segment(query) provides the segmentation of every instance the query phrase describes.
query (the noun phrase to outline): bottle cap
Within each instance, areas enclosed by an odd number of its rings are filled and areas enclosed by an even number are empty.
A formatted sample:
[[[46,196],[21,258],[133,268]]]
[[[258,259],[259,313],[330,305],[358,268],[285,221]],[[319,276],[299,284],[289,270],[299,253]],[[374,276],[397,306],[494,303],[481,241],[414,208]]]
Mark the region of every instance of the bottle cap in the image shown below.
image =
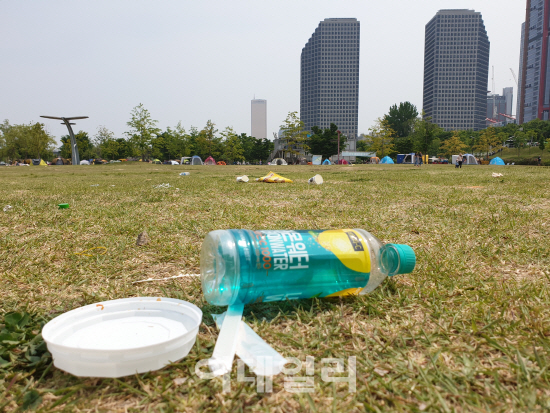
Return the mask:
[[[398,274],[403,274],[412,272],[415,268],[416,260],[415,254],[412,248],[405,244],[386,244],[381,251],[381,264],[383,269],[387,272],[388,276],[392,276]]]
[[[410,273],[414,270],[416,263],[416,257],[413,249],[409,245],[403,244],[390,244],[396,249],[399,257],[399,266],[398,270],[396,274],[401,274]]]

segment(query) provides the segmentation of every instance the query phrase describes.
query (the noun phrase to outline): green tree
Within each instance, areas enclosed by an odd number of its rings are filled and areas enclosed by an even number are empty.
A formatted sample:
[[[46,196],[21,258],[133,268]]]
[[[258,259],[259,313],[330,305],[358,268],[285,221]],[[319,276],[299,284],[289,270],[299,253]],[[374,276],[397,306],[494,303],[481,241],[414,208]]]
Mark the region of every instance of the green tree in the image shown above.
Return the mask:
[[[208,120],[206,125],[198,134],[195,140],[195,148],[199,155],[203,160],[211,155],[215,159],[220,157],[222,151],[221,144],[221,137],[216,135],[218,131],[216,128],[214,123],[210,120]]]
[[[481,153],[486,152],[486,159],[490,158],[489,157],[489,152],[493,151],[495,152],[502,148],[502,144],[501,139],[497,133],[496,129],[493,127],[489,127],[480,133],[479,139],[477,143],[474,147],[474,149]]]
[[[79,132],[75,134],[75,138],[77,145],[80,159],[85,160],[95,158],[95,149],[89,138],[88,133],[83,131],[79,131]],[[70,135],[66,135],[61,137],[62,146],[61,149],[61,158],[71,158],[72,153]]]
[[[282,134],[282,139],[284,140],[287,152],[291,154],[291,157],[298,157],[302,150],[305,154],[309,151],[307,131],[304,130],[304,124],[298,116],[297,112],[289,112],[286,119],[280,127]]]
[[[44,129],[44,124],[38,123],[33,123],[18,125],[10,125],[6,119],[0,127],[0,157],[4,159],[32,158],[36,159],[43,158],[48,160],[52,158],[55,141]]]
[[[452,137],[448,139],[441,145],[440,149],[442,154],[450,158],[454,154],[464,153],[468,147],[462,140],[458,132],[454,131]]]
[[[426,117],[423,112],[422,117],[417,118],[414,123],[412,136],[413,138],[413,149],[416,151],[420,151],[424,154],[427,154],[430,146],[435,138],[438,137],[442,130],[437,124],[431,122],[431,117]]]
[[[316,126],[312,126],[312,134],[309,139],[308,142],[311,154],[322,155],[323,159],[326,159],[338,153],[338,127],[332,122],[329,127],[323,130]],[[345,143],[341,137],[341,146]]]
[[[524,146],[527,140],[527,137],[525,132],[521,131],[517,131],[512,137],[514,146],[516,147],[518,152],[518,156],[519,156],[520,148]]]
[[[134,107],[131,113],[131,120],[126,124],[131,128],[126,134],[133,144],[139,156],[144,160],[150,155],[151,147],[151,142],[154,136],[158,134],[161,130],[156,127],[158,120],[153,120],[148,110],[140,103],[138,106]]]
[[[107,127],[100,125],[97,132],[93,137],[92,142],[95,148],[97,149],[99,158],[107,156],[101,152],[107,141],[114,141],[114,133],[106,128]]]
[[[261,144],[261,140],[248,135],[245,133],[241,133],[238,138],[241,146],[243,150],[243,155],[247,161],[258,160],[262,158],[258,157],[257,158],[256,149],[259,141]]]
[[[274,149],[274,143],[268,139],[264,138],[265,139],[257,139],[257,143],[255,147],[255,150],[253,158],[255,160],[261,160],[267,163],[267,159],[271,156],[271,154]]]
[[[369,150],[376,153],[379,158],[382,158],[387,155],[391,156],[395,154],[395,146],[394,144],[395,132],[390,126],[388,121],[384,119],[378,118],[376,121],[375,126],[369,129],[371,131],[370,135],[366,135],[365,138]]]
[[[166,144],[166,148],[168,155],[171,159],[177,159],[182,157],[191,155],[191,147],[189,137],[185,130],[181,125],[181,122],[179,122],[174,129],[167,128],[170,138]]]
[[[235,161],[244,161],[244,151],[241,144],[239,137],[231,127],[226,127],[226,129],[221,133],[222,137],[223,145],[223,150],[222,159],[229,164]]]
[[[390,107],[388,114],[384,115],[384,119],[391,129],[395,130],[395,135],[397,139],[407,137],[412,133],[416,118],[418,117],[418,111],[416,106],[407,101],[408,102],[401,102],[398,107],[396,104]]]
[[[116,140],[112,138],[107,139],[103,140],[100,146],[100,152],[104,159],[115,160],[120,158],[125,155],[122,154],[124,147],[125,140],[123,139]],[[119,142],[121,140],[124,142]]]

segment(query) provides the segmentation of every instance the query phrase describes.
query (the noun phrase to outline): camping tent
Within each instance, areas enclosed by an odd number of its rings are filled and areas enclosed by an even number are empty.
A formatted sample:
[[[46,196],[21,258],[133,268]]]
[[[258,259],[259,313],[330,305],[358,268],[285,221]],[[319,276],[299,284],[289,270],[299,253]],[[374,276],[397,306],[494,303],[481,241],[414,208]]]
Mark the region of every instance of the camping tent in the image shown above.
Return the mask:
[[[182,157],[180,161],[181,166],[182,165],[186,164],[184,165],[189,165],[191,163],[191,159],[193,158],[190,157]]]
[[[90,162],[86,160],[82,160],[81,162],[80,160],[80,165],[90,165]]]
[[[380,163],[385,164],[394,164],[394,162],[389,156],[385,156],[380,162]]]
[[[151,162],[154,164],[161,164],[161,161],[159,159],[155,159]]]
[[[322,155],[312,155],[312,165],[321,165],[322,159]]]
[[[478,165],[478,163],[474,155],[470,154],[464,154],[463,157],[463,165]],[[456,165],[456,161],[459,155],[452,155],[452,164]]]
[[[414,164],[416,156],[415,157],[415,153],[410,153],[406,154],[403,154],[403,155],[402,159],[401,156],[402,155],[397,155],[397,157],[398,163],[409,164]],[[401,158],[401,161],[400,163],[399,161]]]
[[[325,159],[322,164],[323,165],[331,165],[331,163],[329,159]]]
[[[42,159],[32,159],[32,165],[37,166],[47,166],[47,163]]]
[[[288,163],[282,158],[275,158],[271,161],[271,165],[288,165]]]
[[[376,164],[380,163],[380,159],[376,156],[372,156],[374,157],[371,157],[369,161],[370,161],[371,164]]]
[[[59,158],[55,159],[52,163],[56,165],[63,165],[65,164],[63,159],[62,158]]]
[[[348,161],[344,159],[340,159],[338,162],[338,164],[342,165],[343,164],[347,165],[348,164],[350,163]]]
[[[203,165],[203,161],[202,160],[199,156],[196,155],[192,157],[191,161],[191,165]]]
[[[210,156],[204,161],[204,165],[216,165],[216,163],[215,159],[211,156]]]
[[[463,165],[478,165],[477,159],[476,159],[474,155],[470,154],[467,154],[463,155]]]
[[[504,161],[499,157],[495,157],[490,161],[490,165],[505,165]]]

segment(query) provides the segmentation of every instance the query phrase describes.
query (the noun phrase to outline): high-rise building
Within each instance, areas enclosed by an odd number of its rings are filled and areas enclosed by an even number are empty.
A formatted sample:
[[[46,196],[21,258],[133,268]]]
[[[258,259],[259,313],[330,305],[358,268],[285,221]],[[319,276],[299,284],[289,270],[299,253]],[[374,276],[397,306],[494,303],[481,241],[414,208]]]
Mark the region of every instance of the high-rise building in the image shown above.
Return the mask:
[[[480,130],[485,128],[490,44],[481,14],[472,10],[440,10],[426,26],[425,33],[423,108],[426,117],[431,117],[432,121],[446,130]]]
[[[520,119],[523,119],[523,105],[521,104],[523,93],[523,76],[522,78],[523,70],[524,44],[525,36],[525,23],[523,23],[521,29],[520,55],[519,63],[518,80],[517,102],[516,107],[516,115],[518,123],[522,123]]]
[[[494,94],[489,94],[487,97],[487,110],[486,114],[487,120],[486,126],[497,125],[504,125],[515,121],[514,120],[512,115],[513,87],[508,87],[503,89],[502,95]]]
[[[513,87],[505,87],[507,88],[503,88],[503,95],[505,99],[506,105],[506,112],[502,112],[509,116],[513,116]]]
[[[550,55],[549,50],[550,24],[548,16],[550,12],[550,0],[527,0],[526,9],[526,20],[522,27],[522,40],[520,56],[519,94],[518,105],[518,123],[523,123],[535,119],[549,120],[550,107]]]
[[[339,129],[348,139],[348,148],[354,151],[358,128],[359,65],[360,33],[360,22],[353,18],[328,18],[320,23],[303,49],[301,55],[301,83],[300,118],[304,122],[306,130],[310,130],[314,126],[321,128],[328,128],[332,122],[337,125]]]
[[[260,139],[267,139],[267,101],[262,99],[253,99],[251,102],[251,136]]]

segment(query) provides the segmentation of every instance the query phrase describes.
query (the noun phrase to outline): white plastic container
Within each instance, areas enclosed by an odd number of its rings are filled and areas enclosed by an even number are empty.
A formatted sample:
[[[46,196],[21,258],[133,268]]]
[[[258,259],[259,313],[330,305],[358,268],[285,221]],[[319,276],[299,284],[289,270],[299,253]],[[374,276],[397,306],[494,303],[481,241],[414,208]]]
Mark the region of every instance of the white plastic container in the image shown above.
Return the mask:
[[[76,376],[87,377],[120,377],[159,369],[186,356],[194,344],[202,318],[202,311],[193,304],[180,300],[160,297],[136,297],[96,303],[72,310],[57,317],[46,324],[43,329],[42,335],[53,358],[54,366]]]

